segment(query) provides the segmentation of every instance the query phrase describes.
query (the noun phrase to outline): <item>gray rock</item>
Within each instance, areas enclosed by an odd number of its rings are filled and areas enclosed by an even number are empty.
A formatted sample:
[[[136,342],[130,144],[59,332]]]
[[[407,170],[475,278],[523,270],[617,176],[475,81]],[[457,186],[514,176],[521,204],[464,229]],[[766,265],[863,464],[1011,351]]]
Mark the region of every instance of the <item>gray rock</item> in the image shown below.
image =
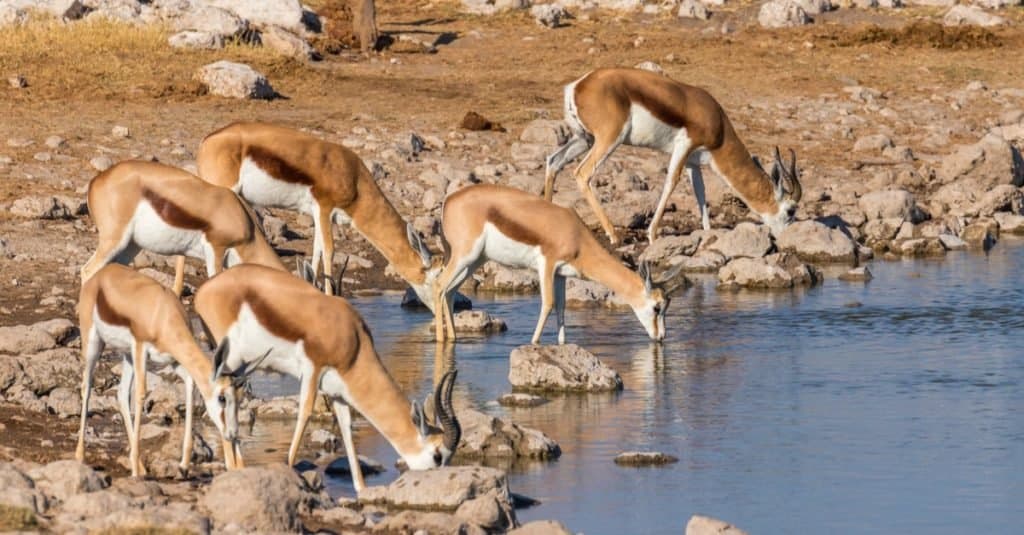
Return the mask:
[[[549,400],[543,397],[531,394],[523,393],[509,393],[503,395],[497,399],[498,404],[508,407],[535,407],[549,402]]]
[[[8,4],[0,4],[0,27],[15,25],[23,25],[28,21],[29,17],[27,12],[20,7]],[[12,84],[11,87],[20,88],[24,86]]]
[[[969,214],[990,217],[997,212],[1010,212],[1019,214],[1024,206],[1024,194],[1015,186],[1008,184],[999,184],[983,194],[969,210]]]
[[[517,528],[509,531],[507,535],[572,535],[572,532],[559,522],[547,520],[540,520],[526,523]]]
[[[769,228],[764,225],[760,225],[748,222],[743,222],[721,236],[706,247],[710,250],[718,251],[728,258],[748,257],[755,258],[762,257],[770,251],[773,245]]]
[[[571,134],[567,124],[563,121],[559,120],[537,119],[527,124],[520,136],[519,140],[525,143],[541,145],[549,147],[554,147],[562,145],[567,142]]]
[[[609,289],[597,282],[582,279],[570,278],[566,282],[566,305],[571,308],[582,307],[596,306],[621,308],[628,307],[628,304],[619,299],[617,295]]]
[[[44,144],[51,149],[56,150],[66,149],[68,145],[67,141],[63,138],[59,136],[54,135],[46,138]]]
[[[10,212],[14,215],[27,218],[40,219],[68,219],[74,217],[76,210],[70,206],[61,199],[55,196],[28,196],[16,200],[11,204]]]
[[[323,523],[333,526],[339,526],[347,528],[360,528],[366,525],[366,518],[360,513],[352,509],[345,507],[336,507],[326,510],[318,510],[314,511],[314,517]]]
[[[107,487],[108,482],[91,468],[75,460],[60,460],[31,470],[28,474],[34,481],[37,488],[49,497],[52,497],[61,502],[65,502],[73,496],[79,494],[97,491]]]
[[[87,519],[79,525],[90,533],[210,533],[209,519],[191,510],[188,503],[172,503],[167,505],[146,505],[144,509],[131,508],[118,510],[103,509],[99,511],[113,511],[106,515]]]
[[[710,517],[699,515],[694,515],[689,520],[686,526],[685,535],[747,535],[746,532],[726,522]]]
[[[897,244],[897,249],[900,254],[907,257],[941,256],[945,254],[945,248],[942,243],[938,238],[915,238],[899,241]]]
[[[89,160],[90,165],[97,171],[101,172],[106,170],[113,166],[114,162],[110,157],[103,155],[92,158]]]
[[[507,326],[503,320],[490,316],[487,312],[480,310],[468,310],[459,312],[454,315],[454,324],[456,332],[466,333],[489,334],[494,334],[507,331]]]
[[[858,205],[868,220],[885,219],[899,219],[916,223],[924,220],[924,215],[916,205],[914,195],[904,190],[886,190],[884,191],[876,191],[864,194],[858,201]]]
[[[0,461],[0,505],[9,507],[26,509],[35,513],[41,513],[46,510],[47,504],[45,496],[37,490],[35,484],[30,477],[10,463]]]
[[[503,500],[507,505],[509,514],[514,516],[506,474],[498,469],[479,466],[450,466],[430,470],[406,471],[387,487],[369,487],[360,497],[361,502],[385,505],[399,509],[424,509],[453,512],[468,501],[478,497],[491,495]]]
[[[299,59],[306,60],[310,59],[314,57],[314,50],[304,39],[293,33],[285,29],[278,26],[268,26],[263,28],[260,37],[262,45],[277,52],[282,55]]]
[[[864,282],[869,281],[874,277],[867,266],[856,267],[838,276],[839,280],[848,281],[860,281]]]
[[[539,25],[551,28],[556,28],[563,25],[564,20],[571,18],[570,14],[563,6],[556,4],[539,4],[530,7],[530,14]]]
[[[691,257],[687,256],[680,256],[673,259],[678,263],[675,265],[682,265],[682,271],[685,273],[714,273],[727,263],[728,259],[718,251],[704,250],[698,252]]]
[[[810,15],[816,15],[830,11],[834,8],[830,0],[797,0],[798,4]]]
[[[115,125],[111,131],[111,135],[116,138],[127,138],[131,137],[131,133],[129,128],[125,126],[119,125]]]
[[[32,325],[21,325],[5,327],[0,327],[0,353],[19,354],[37,353],[42,351],[56,348],[74,329],[73,325],[66,319],[43,321]]]
[[[461,0],[461,10],[467,13],[481,15],[493,15],[503,11],[519,9],[523,9],[530,8],[531,0]]]
[[[1014,213],[1002,212],[998,212],[992,215],[999,225],[1000,233],[1015,234],[1024,234],[1024,216]]]
[[[996,134],[988,134],[974,144],[961,146],[953,153],[943,158],[937,173],[939,179],[947,183],[962,177],[975,178],[980,187],[986,190],[998,184],[1012,184],[1019,187],[1024,185],[1024,162],[1018,149]]]
[[[483,528],[453,514],[446,513],[405,510],[386,516],[374,525],[374,533],[387,533],[445,535],[483,535],[489,532]]]
[[[893,147],[893,142],[889,137],[883,134],[875,134],[861,137],[857,139],[853,147],[854,152],[878,152],[888,147]]]
[[[767,28],[776,28],[795,27],[808,24],[812,22],[810,18],[798,1],[794,0],[770,0],[761,5],[758,15],[758,21],[761,26]]]
[[[947,12],[943,18],[943,24],[946,26],[951,26],[972,25],[986,27],[991,27],[1003,25],[1008,21],[1002,17],[988,13],[978,7],[961,5],[955,5]]]
[[[690,235],[680,236],[666,236],[655,239],[644,251],[640,256],[638,260],[650,262],[656,270],[663,270],[672,266],[674,261],[680,256],[691,256],[696,252],[703,239],[695,233]]]
[[[853,241],[839,229],[831,229],[819,222],[807,220],[794,223],[790,225],[777,237],[776,246],[781,252],[792,252],[805,261],[818,262],[853,262],[856,258],[856,249]]]
[[[180,32],[187,31],[209,35],[219,38],[222,44],[224,38],[238,36],[249,28],[248,22],[231,11],[216,6],[199,4],[192,6],[173,21],[174,28]]]
[[[516,388],[526,390],[557,391],[584,391],[591,392],[622,390],[622,382],[617,372],[608,367],[587,351],[574,344],[552,346],[530,345],[521,346],[512,351],[510,361],[509,382]]]
[[[665,74],[664,69],[658,64],[652,61],[644,61],[635,65],[634,64],[634,68],[651,71],[660,74]]]
[[[65,387],[59,387],[50,392],[45,401],[46,405],[50,412],[56,414],[61,418],[66,418],[81,415],[81,394],[77,390]]]
[[[544,460],[558,458],[561,453],[559,445],[553,440],[538,430],[520,426],[509,420],[488,415],[469,407],[457,407],[456,412],[463,429],[461,440],[457,450],[457,455],[463,458],[484,459],[539,459]]]
[[[172,48],[189,49],[212,50],[222,49],[225,46],[224,37],[212,33],[190,30],[185,30],[174,34],[168,38],[168,43]]]
[[[491,530],[505,530],[515,525],[514,511],[508,507],[509,500],[496,491],[473,498],[462,503],[455,512],[455,517],[463,519],[476,525],[483,526]]]
[[[681,18],[692,18],[700,20],[707,20],[711,17],[711,13],[704,4],[695,0],[681,0],[676,15]]]
[[[763,259],[745,258],[736,258],[728,263],[719,270],[718,275],[719,286],[725,288],[791,288],[793,284],[792,276],[784,268],[770,264]]]
[[[967,243],[955,235],[949,234],[940,234],[938,238],[944,247],[948,250],[959,250],[967,248]]]
[[[646,466],[672,464],[678,462],[678,458],[674,456],[659,452],[647,452],[632,451],[620,453],[614,458],[614,462],[619,465],[632,466]]]
[[[200,505],[208,512],[216,527],[221,528],[234,524],[247,531],[274,532],[299,530],[301,526],[299,515],[308,512],[311,498],[305,489],[305,483],[291,468],[283,465],[269,465],[265,467],[255,468],[250,467],[223,473],[214,478],[207,491],[200,501]]]
[[[250,99],[274,99],[277,94],[264,76],[247,65],[223,60],[201,67],[196,76],[199,81],[206,85],[212,94],[229,98]]]
[[[310,441],[315,444],[317,444],[323,451],[332,452],[338,451],[341,447],[341,440],[331,432],[325,429],[315,429],[310,435]]]
[[[477,272],[483,279],[477,289],[479,291],[488,291],[518,293],[535,293],[539,287],[539,280],[536,271],[529,269],[512,269],[496,263],[488,261]]]
[[[263,0],[256,2],[249,0],[204,0],[205,4],[221,8],[232,13],[254,25],[263,26],[269,26],[273,25],[282,27],[294,33],[301,34],[305,32],[304,14],[301,3],[297,0]]]
[[[961,232],[959,238],[966,243],[968,248],[982,249],[988,251],[997,241],[997,230],[993,230],[992,226],[987,222],[976,222],[966,226]]]

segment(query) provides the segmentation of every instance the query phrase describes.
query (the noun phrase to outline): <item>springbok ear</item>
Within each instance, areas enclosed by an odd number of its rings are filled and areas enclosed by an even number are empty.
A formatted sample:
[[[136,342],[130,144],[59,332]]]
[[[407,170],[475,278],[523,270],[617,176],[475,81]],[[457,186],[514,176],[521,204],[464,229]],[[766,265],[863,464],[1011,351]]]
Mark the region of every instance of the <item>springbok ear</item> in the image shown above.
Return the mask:
[[[308,261],[298,259],[296,260],[300,277],[307,282],[316,286],[317,286],[315,279],[315,273],[313,267]]]
[[[215,380],[219,377],[225,374],[225,369],[227,357],[230,351],[230,347],[229,338],[224,337],[216,349],[213,358],[213,371],[214,369],[212,380]]]
[[[799,179],[796,164],[796,157],[794,149],[790,149],[790,171],[789,169],[791,184],[790,196],[793,202],[799,202],[802,196],[802,185]]]
[[[236,370],[229,373],[232,378],[232,382],[237,388],[243,385],[251,374],[258,369],[271,353],[273,349],[268,349],[261,357],[249,363],[245,363]]]
[[[638,275],[642,278],[646,292],[650,292],[654,285],[652,278],[650,267],[649,263],[646,260],[641,262],[638,268]]]
[[[665,294],[669,295],[680,287],[685,285],[685,280],[676,282],[676,280],[685,266],[681,264],[673,268],[671,268],[660,275],[658,285],[663,287]]]
[[[777,159],[773,164],[769,175],[772,182],[776,202],[781,202],[785,194],[783,182],[783,176],[782,166]]]
[[[767,173],[764,169],[762,163],[759,158],[755,155],[751,156],[753,163],[763,172]]]
[[[422,436],[427,436],[428,429],[428,425],[422,405],[417,401],[412,401],[411,415],[413,423],[417,428]]]
[[[407,223],[407,237],[410,244],[419,255],[424,268],[430,268],[432,263],[432,254],[426,246],[417,231],[413,227],[411,223]]]

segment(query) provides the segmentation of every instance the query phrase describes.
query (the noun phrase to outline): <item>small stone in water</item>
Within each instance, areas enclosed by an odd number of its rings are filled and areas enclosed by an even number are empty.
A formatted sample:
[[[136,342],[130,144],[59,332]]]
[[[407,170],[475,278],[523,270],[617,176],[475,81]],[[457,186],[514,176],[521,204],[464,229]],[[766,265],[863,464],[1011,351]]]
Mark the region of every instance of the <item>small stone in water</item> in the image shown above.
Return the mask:
[[[865,266],[851,269],[845,273],[839,275],[838,279],[845,281],[863,281],[865,282],[871,280],[873,276],[870,270]]]
[[[326,474],[334,476],[349,475],[351,472],[347,455],[338,458],[331,462],[325,469]],[[387,471],[384,465],[372,459],[360,455],[358,456],[360,467],[364,475],[375,475]]]
[[[648,466],[669,464],[679,462],[677,457],[659,452],[623,452],[615,457],[614,462],[619,465],[632,466]]]
[[[511,407],[535,407],[549,402],[549,400],[543,397],[535,395],[522,393],[508,393],[498,398],[497,402],[502,406]]]

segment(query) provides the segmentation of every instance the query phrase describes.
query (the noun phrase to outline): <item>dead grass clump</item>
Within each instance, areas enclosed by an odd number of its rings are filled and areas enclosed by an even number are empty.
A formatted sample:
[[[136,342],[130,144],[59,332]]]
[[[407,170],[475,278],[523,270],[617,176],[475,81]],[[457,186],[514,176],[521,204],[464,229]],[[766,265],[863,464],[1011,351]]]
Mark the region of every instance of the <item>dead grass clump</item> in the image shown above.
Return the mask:
[[[359,40],[353,29],[353,16],[349,0],[314,0],[308,3],[324,22],[322,32],[311,40],[311,44],[323,52],[333,54],[338,54],[346,49],[359,48]]]
[[[960,50],[993,48],[1003,46],[1000,38],[988,29],[976,26],[964,26],[948,27],[932,21],[916,21],[909,25],[898,28],[885,28],[874,26],[854,31],[838,38],[838,46],[854,46],[875,43],[886,43],[893,46],[912,47],[923,47]]]
[[[20,507],[16,507],[0,504],[0,532],[21,531],[31,529],[37,526],[36,516],[33,511]]]

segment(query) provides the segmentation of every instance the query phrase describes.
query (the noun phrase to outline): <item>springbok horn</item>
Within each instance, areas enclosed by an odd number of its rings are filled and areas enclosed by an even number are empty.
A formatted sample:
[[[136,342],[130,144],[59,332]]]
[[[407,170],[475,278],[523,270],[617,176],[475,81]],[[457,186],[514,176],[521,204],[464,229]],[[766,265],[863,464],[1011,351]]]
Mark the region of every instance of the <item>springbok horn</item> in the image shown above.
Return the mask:
[[[444,375],[437,387],[434,398],[435,412],[439,414],[443,435],[443,446],[454,454],[461,437],[461,427],[456,417],[452,402],[454,384],[458,371],[453,369]]]
[[[237,386],[241,386],[250,374],[251,375],[271,353],[273,349],[269,349],[260,357],[250,363],[243,363],[238,369],[226,374],[233,378],[233,383]]]
[[[802,185],[800,182],[797,172],[795,150],[790,149],[791,158],[790,169],[792,184],[791,198],[795,202],[799,202],[802,196]]]

